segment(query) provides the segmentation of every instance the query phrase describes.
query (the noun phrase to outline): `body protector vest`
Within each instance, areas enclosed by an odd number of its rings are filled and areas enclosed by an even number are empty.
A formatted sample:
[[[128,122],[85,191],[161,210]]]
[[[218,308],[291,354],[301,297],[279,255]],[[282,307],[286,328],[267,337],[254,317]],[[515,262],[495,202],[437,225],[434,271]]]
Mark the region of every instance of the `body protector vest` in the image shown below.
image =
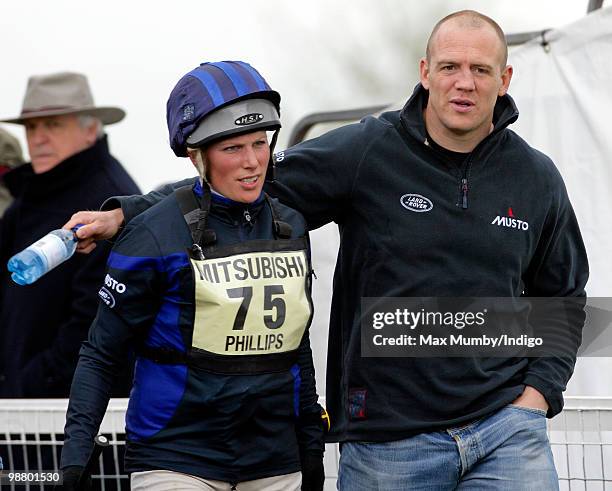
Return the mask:
[[[215,231],[206,227],[211,201],[211,189],[204,183],[201,203],[197,201],[189,185],[175,191],[177,200],[191,232],[193,244],[188,251],[195,287],[195,309],[191,347],[184,353],[173,349],[142,347],[141,354],[155,362],[173,364],[180,363],[217,373],[232,374],[252,374],[289,370],[297,361],[297,351],[303,336],[312,319],[311,280],[311,268],[306,236],[291,240],[292,226],[280,220],[274,202],[265,194],[265,200],[272,214],[273,232],[274,239],[249,241],[222,247],[217,246]]]

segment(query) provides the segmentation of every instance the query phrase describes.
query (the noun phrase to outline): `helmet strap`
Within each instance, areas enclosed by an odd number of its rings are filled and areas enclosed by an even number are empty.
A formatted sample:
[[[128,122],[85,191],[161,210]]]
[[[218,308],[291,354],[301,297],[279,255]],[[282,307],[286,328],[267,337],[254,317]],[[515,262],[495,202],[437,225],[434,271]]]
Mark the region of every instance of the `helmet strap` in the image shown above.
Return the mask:
[[[275,173],[276,175],[275,169],[274,150],[277,140],[280,129],[276,129],[273,134],[271,142],[269,146],[270,148],[270,159],[269,161],[265,180],[268,182],[275,182]]]
[[[204,187],[204,183],[208,182],[206,175],[206,164],[205,159],[202,148],[190,148],[187,152],[195,154],[195,166],[200,178],[200,184]]]

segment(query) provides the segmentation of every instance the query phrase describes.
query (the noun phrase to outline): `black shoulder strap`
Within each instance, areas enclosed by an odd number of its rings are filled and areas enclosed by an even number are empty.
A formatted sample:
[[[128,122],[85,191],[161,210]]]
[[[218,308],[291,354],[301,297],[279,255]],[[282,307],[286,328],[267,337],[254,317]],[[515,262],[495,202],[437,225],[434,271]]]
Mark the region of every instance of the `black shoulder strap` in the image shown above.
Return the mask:
[[[292,235],[292,229],[291,225],[284,221],[280,220],[280,215],[279,211],[277,207],[277,203],[272,200],[267,193],[264,193],[265,198],[271,210],[273,221],[273,227],[274,233],[276,238],[281,239],[290,239]]]
[[[185,220],[191,231],[192,237],[196,230],[199,219],[200,204],[197,200],[191,185],[187,185],[179,188],[174,191],[178,203]]]
[[[179,188],[174,192],[178,203],[184,218],[190,230],[196,249],[202,246],[212,245],[216,240],[216,235],[213,229],[206,229],[206,224],[210,206],[211,196],[208,186],[203,186],[203,193],[201,203],[199,203],[193,192],[192,185],[187,185]]]

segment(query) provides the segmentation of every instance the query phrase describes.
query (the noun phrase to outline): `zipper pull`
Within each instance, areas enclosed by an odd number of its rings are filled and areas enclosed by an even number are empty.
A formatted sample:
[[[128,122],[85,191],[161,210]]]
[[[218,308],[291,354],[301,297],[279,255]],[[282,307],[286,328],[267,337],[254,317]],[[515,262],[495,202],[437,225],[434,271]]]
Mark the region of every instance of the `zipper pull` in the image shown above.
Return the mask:
[[[248,224],[252,226],[252,218],[248,210],[249,209],[245,209],[243,213],[244,215],[244,217]]]
[[[467,196],[468,192],[468,182],[467,178],[463,178],[462,181],[462,208],[467,210],[468,206],[468,200]]]

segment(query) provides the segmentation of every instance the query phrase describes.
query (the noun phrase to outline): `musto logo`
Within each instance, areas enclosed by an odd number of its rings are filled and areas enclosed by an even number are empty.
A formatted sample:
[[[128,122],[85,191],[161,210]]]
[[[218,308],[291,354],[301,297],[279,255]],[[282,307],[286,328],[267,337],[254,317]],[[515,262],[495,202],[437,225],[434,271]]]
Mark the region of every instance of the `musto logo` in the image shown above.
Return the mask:
[[[528,222],[514,218],[503,216],[497,216],[491,223],[491,225],[495,225],[527,231],[529,227]]]
[[[415,194],[405,194],[400,198],[400,202],[403,207],[411,211],[416,212],[427,212],[433,210],[433,204],[431,200],[421,195]]]
[[[111,291],[112,290],[120,294],[124,293],[126,290],[126,284],[120,283],[113,278],[108,274],[107,274],[104,281],[105,285],[99,290],[98,294],[101,299],[109,308],[113,308],[115,305],[115,299]]]

